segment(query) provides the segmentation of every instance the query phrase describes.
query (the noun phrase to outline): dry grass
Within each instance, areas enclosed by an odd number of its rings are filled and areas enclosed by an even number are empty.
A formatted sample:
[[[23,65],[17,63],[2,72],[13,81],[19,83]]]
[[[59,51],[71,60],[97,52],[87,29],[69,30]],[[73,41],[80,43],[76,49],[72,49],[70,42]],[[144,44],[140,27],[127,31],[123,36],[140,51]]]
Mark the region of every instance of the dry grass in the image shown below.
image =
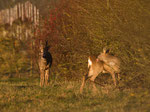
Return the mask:
[[[14,112],[18,111],[21,112],[43,112],[63,112],[61,111],[68,112],[94,112],[99,111],[106,112],[113,112],[111,111],[118,112],[145,112],[150,110],[150,97],[149,90],[143,88],[139,89],[126,89],[122,90],[116,89],[112,89],[111,85],[106,85],[105,88],[99,87],[98,88],[100,92],[95,95],[92,92],[88,82],[87,84],[84,91],[83,95],[79,94],[79,89],[81,82],[79,81],[56,81],[47,87],[42,88],[37,84],[39,83],[38,79],[9,79],[7,80],[1,80],[0,83],[0,108],[1,112],[10,112],[8,111]]]

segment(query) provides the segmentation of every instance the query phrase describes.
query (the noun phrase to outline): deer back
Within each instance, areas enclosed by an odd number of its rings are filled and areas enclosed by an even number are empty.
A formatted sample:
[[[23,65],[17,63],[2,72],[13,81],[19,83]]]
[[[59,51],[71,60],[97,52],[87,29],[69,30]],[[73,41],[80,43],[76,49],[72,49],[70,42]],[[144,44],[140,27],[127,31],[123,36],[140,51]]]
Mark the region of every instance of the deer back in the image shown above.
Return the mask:
[[[90,76],[95,75],[93,74],[98,74],[103,71],[104,67],[103,66],[104,62],[100,60],[96,60],[98,59],[94,56],[89,56],[88,61],[89,75]]]
[[[101,53],[98,57],[98,59],[104,61],[105,63],[106,64],[110,66],[111,68],[112,66],[112,69],[116,72],[120,72],[120,59],[118,57],[111,55],[107,53],[103,53],[105,52]]]

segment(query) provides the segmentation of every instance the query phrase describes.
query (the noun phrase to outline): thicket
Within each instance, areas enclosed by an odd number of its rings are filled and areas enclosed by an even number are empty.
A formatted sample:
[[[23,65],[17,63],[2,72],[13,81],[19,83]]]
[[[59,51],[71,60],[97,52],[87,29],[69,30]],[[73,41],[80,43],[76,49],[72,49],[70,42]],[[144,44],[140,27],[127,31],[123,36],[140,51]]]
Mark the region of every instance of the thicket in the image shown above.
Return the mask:
[[[123,86],[130,87],[149,87],[150,75],[149,62],[150,64],[150,41],[149,43],[150,35],[149,31],[150,27],[150,21],[149,23],[150,16],[149,1],[132,0],[109,0],[109,3],[105,0],[61,0],[51,7],[51,6],[45,17],[41,22],[40,27],[36,35],[36,42],[40,39],[44,40],[48,40],[51,47],[50,51],[53,57],[52,74],[57,76],[61,78],[63,77],[69,80],[77,80],[81,79],[82,75],[87,72],[87,57],[90,55],[97,55],[101,52],[104,47],[110,48],[112,50],[110,52],[120,58],[122,62],[121,67],[122,71],[121,72],[122,83],[121,84],[123,88]],[[40,44],[36,43],[35,46],[35,48]],[[23,58],[22,56],[19,58]],[[103,77],[105,81],[105,77]]]
[[[51,46],[51,52],[53,56],[54,60],[53,66],[54,74],[58,74],[60,76],[64,76],[68,79],[80,79],[81,76],[86,73],[87,69],[87,57],[92,54],[97,56],[101,52],[104,47],[111,48],[111,53],[121,58],[122,62],[121,66],[122,70],[122,84],[126,86],[134,87],[141,86],[148,87],[150,78],[149,71],[149,64],[150,56],[148,53],[150,50],[150,42],[149,44],[150,34],[149,30],[150,26],[150,21],[149,23],[150,15],[148,5],[149,1],[132,0],[134,1],[126,0],[127,1],[122,0],[108,1],[110,2],[95,0],[63,0],[55,6],[55,9],[50,10],[48,18],[44,20],[40,37],[41,38],[48,39]]]

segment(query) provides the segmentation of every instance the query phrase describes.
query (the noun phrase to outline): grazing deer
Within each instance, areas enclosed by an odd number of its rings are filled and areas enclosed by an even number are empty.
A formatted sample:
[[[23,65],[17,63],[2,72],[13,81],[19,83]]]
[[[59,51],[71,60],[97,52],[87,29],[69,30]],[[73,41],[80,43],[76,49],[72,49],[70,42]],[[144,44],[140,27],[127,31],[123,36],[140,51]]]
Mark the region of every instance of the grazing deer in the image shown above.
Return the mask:
[[[114,71],[118,76],[118,79],[120,79],[120,73],[119,75],[120,71],[120,59],[117,57],[109,54],[109,48],[107,51],[106,48],[104,48],[102,54],[101,52],[97,59],[101,61],[105,62],[105,64],[109,65]]]
[[[82,93],[83,89],[84,86],[87,79],[89,78],[92,82],[94,91],[96,91],[97,90],[95,85],[94,81],[99,74],[102,73],[110,73],[113,79],[115,87],[117,85],[116,82],[115,73],[119,73],[121,71],[119,70],[120,64],[119,59],[110,55],[109,57],[109,55],[105,57],[105,54],[104,57],[101,55],[97,58],[94,56],[89,56],[88,61],[88,72],[83,78],[83,79],[80,89],[80,93]],[[117,61],[115,60],[116,58],[117,60]],[[101,58],[102,56],[102,60]]]
[[[48,51],[50,47],[49,45],[48,47],[48,42],[46,41],[45,45],[40,44],[42,45],[40,47],[41,51],[40,64],[40,86],[43,86],[45,82],[45,85],[47,85],[49,80],[49,73],[50,71],[49,70],[52,64],[52,57],[49,51]]]

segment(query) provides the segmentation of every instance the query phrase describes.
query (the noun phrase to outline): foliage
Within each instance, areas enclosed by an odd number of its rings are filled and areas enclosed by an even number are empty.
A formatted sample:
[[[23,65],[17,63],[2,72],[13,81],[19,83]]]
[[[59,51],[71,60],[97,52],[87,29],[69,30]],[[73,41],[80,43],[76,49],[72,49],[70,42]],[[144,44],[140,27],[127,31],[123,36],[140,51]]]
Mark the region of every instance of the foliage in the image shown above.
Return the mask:
[[[149,15],[147,7],[143,8],[143,2],[137,0],[131,1],[129,0],[125,1],[121,0],[111,1],[110,0],[109,7],[106,5],[106,1],[92,0],[68,0],[60,0],[62,1],[55,5],[55,8],[50,10],[48,18],[43,22],[41,33],[40,38],[44,39],[48,39],[51,46],[51,52],[54,58],[54,63],[53,65],[55,74],[59,74],[66,77],[68,79],[73,79],[75,80],[81,77],[86,72],[87,68],[87,58],[89,54],[97,55],[101,52],[104,47],[111,48],[111,53],[121,58],[122,62],[122,84],[126,86],[130,85],[130,87],[136,85],[140,85],[148,87],[149,81],[149,70],[148,68],[150,57],[147,53],[150,49],[149,48],[149,40],[148,42],[150,36],[149,31],[149,21],[150,15]],[[132,82],[138,82],[135,84]]]
[[[1,32],[0,39],[0,68],[1,68],[0,71],[0,75],[7,75],[11,76],[15,74],[19,75],[20,77],[20,73],[23,73],[28,70],[30,66],[28,65],[30,65],[29,58],[27,58],[27,52],[24,51],[25,44],[22,44],[22,42],[13,36],[13,28],[15,28],[13,25],[13,27],[9,29],[4,29],[2,26],[0,32]]]

